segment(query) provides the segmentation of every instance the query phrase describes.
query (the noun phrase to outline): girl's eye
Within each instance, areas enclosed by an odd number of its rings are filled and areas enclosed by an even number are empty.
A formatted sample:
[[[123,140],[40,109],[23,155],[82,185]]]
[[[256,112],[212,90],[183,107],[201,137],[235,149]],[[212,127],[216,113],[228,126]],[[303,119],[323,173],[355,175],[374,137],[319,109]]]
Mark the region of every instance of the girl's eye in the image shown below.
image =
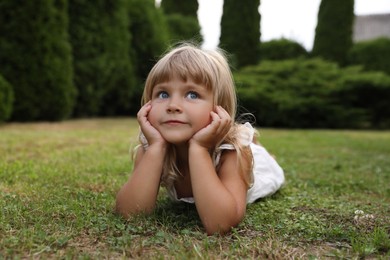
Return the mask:
[[[199,95],[195,92],[191,92],[193,91],[190,92],[187,94],[187,98],[191,99],[195,99],[199,98]]]
[[[169,94],[167,92],[163,91],[162,91],[158,93],[158,98],[165,99],[169,97]]]

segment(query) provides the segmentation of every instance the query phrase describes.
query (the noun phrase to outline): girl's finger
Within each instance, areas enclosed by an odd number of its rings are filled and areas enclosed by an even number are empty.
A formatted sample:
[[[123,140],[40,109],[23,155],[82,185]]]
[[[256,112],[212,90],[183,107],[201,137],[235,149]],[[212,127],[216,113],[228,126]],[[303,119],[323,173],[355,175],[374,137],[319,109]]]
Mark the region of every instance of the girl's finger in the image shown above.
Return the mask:
[[[217,107],[216,111],[221,118],[230,118],[230,116],[227,111],[220,106],[217,106]]]

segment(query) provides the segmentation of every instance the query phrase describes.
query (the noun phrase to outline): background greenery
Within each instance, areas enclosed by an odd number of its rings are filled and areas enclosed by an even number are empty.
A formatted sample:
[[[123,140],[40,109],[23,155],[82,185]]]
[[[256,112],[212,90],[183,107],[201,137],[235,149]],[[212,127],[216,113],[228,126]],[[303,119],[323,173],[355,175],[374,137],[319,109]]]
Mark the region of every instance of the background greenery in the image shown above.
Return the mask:
[[[219,46],[223,49],[228,51],[230,55],[229,63],[236,68],[240,68],[248,65],[252,65],[257,63],[259,59],[259,43],[261,34],[260,31],[260,20],[261,18],[258,9],[261,0],[247,0],[244,5],[243,5],[241,0],[224,0],[223,9],[223,13],[221,19],[221,32]]]
[[[0,74],[4,80],[0,82],[0,96],[3,100],[0,111],[0,122],[15,121],[57,121],[75,117],[133,116],[138,112],[144,82],[150,69],[164,51],[179,40],[201,41],[197,10],[199,6],[197,0],[183,1],[161,0],[161,7],[156,6],[155,0],[126,0],[114,1],[58,0],[54,1],[42,0],[34,4],[23,1],[5,0],[0,2]],[[366,42],[352,43],[352,32],[354,1],[322,0],[319,10],[313,51],[306,51],[300,43],[280,38],[267,42],[260,42],[260,27],[259,0],[248,1],[246,5],[236,0],[225,0],[221,24],[220,46],[227,51],[237,81],[240,104],[243,111],[249,111],[255,114],[258,126],[305,128],[390,128],[390,115],[388,105],[389,95],[390,39],[375,39]]]
[[[76,90],[73,84],[73,79],[71,53],[71,47],[68,37],[68,29],[67,0],[61,0],[53,1],[49,0],[39,0],[35,2],[27,1],[0,1],[0,74],[11,84],[14,94],[14,99],[11,118],[15,120],[57,120],[66,118],[71,115],[75,101]]]
[[[265,60],[254,66],[248,66],[234,73],[240,104],[244,108],[243,112],[247,111],[255,115],[257,124],[261,126],[287,127],[295,128],[390,128],[390,109],[388,105],[390,98],[390,76],[382,72],[366,72],[360,67],[341,67],[334,63],[317,58],[313,59],[298,58],[280,61],[270,61]]]
[[[157,210],[150,217],[139,216],[126,221],[113,212],[116,193],[129,176],[132,167],[131,150],[137,142],[138,125],[135,119],[72,120],[60,123],[12,123],[0,127],[0,228],[0,258],[162,258],[168,256],[180,258],[272,258],[276,259],[295,258],[388,258],[390,254],[390,208],[390,186],[390,131],[352,131],[260,129],[260,141],[276,158],[285,171],[286,185],[275,195],[249,205],[245,219],[232,233],[225,236],[207,236],[193,206],[173,203],[166,198],[165,190],[161,190]]]
[[[321,57],[338,63],[344,66],[347,62],[347,54],[353,44],[352,39],[354,19],[354,0],[346,0],[342,1],[332,0],[322,0],[319,7],[317,23],[313,46],[312,55]]]

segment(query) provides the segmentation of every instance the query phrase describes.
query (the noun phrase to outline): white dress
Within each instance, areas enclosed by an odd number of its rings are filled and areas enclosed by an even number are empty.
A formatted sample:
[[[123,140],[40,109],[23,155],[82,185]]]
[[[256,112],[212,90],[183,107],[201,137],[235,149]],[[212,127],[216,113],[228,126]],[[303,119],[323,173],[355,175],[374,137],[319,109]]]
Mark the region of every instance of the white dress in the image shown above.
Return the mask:
[[[252,173],[253,181],[247,192],[247,203],[252,203],[258,199],[274,194],[283,184],[285,180],[283,169],[278,164],[273,157],[269,154],[265,148],[252,142],[254,133],[254,130],[250,123],[245,123],[240,134],[240,142],[245,146],[249,145],[253,155],[253,169]],[[214,165],[217,167],[220,161],[220,157],[223,150],[235,150],[232,144],[223,144],[217,148],[215,154]],[[194,203],[194,199],[192,197],[179,199],[173,185],[171,188],[167,188],[168,194],[173,201],[181,201],[189,203]]]

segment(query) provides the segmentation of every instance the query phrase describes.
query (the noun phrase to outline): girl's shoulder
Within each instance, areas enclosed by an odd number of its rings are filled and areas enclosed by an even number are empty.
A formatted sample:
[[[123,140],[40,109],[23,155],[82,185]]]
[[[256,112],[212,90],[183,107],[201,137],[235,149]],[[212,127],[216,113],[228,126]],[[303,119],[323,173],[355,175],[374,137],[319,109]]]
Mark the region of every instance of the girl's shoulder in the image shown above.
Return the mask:
[[[255,130],[249,122],[242,124],[237,124],[233,127],[235,127],[235,134],[234,138],[230,138],[230,142],[228,143],[223,143],[215,149],[218,151],[219,150],[235,150],[237,146],[243,147],[247,147],[252,143],[254,139],[253,139],[256,132]]]
[[[243,124],[238,124],[236,125],[237,129],[237,142],[242,146],[249,146],[253,141],[254,136],[256,132],[256,131],[253,127],[249,122],[247,122]]]
[[[235,138],[231,139],[232,140],[228,143],[223,143],[217,147],[216,148],[214,152],[214,156],[213,157],[215,166],[219,165],[221,161],[221,156],[223,156],[227,154],[228,153],[223,153],[229,151],[233,152],[238,150],[237,149],[241,150],[243,148],[250,148],[251,143],[253,143],[253,139],[255,134],[255,130],[249,122],[242,124],[236,124],[235,127]],[[241,149],[239,148],[237,147],[241,147]]]

